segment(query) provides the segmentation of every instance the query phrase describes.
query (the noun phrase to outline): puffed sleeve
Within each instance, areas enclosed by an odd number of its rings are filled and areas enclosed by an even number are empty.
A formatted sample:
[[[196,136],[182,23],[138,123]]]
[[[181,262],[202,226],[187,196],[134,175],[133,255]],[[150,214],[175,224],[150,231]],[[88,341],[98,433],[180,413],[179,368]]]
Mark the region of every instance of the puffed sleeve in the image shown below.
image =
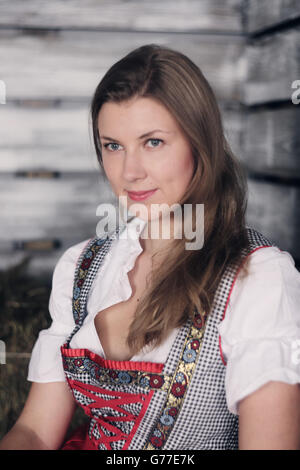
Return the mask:
[[[239,401],[258,389],[269,381],[278,381],[293,384],[300,383],[300,274],[290,253],[283,251],[276,247],[266,247],[256,251],[249,256],[249,276],[238,275],[232,291],[225,317],[218,326],[221,342],[222,353],[226,361],[225,385],[227,404],[230,411],[237,415]]]
[[[40,382],[44,383],[49,382],[64,381],[65,377],[61,357],[60,348],[71,333],[75,325],[72,312],[72,299],[74,276],[77,261],[84,247],[88,243],[88,239],[71,247],[65,251],[59,259],[54,269],[52,279],[52,287],[49,302],[49,311],[52,321],[51,326],[47,329],[41,330],[33,348],[29,364],[27,380],[35,382]]]

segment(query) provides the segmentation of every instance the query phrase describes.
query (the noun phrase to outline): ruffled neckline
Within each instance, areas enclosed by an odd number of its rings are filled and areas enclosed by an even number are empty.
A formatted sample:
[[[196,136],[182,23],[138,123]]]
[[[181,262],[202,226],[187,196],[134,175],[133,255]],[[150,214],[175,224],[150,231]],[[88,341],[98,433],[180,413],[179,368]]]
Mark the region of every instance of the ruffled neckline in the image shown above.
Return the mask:
[[[137,217],[133,217],[120,231],[120,235],[118,239],[114,240],[110,250],[106,255],[106,259],[96,276],[89,295],[88,304],[95,299],[95,306],[97,302],[96,298],[97,294],[95,290],[102,277],[106,271],[106,267],[110,265],[114,256],[118,257],[117,268],[113,274],[108,298],[102,298],[101,307],[91,308],[91,305],[87,305],[88,313],[81,328],[74,334],[69,347],[76,349],[85,349],[82,344],[89,344],[89,350],[104,360],[107,360],[99,337],[95,325],[94,320],[97,314],[103,310],[130,298],[132,294],[132,290],[128,275],[128,273],[134,266],[137,258],[143,250],[140,241],[140,236],[147,222]],[[170,334],[163,344],[155,348],[148,345],[129,359],[130,362],[143,361],[152,362],[145,359],[139,359],[154,351],[160,351],[166,356],[170,345],[176,336],[179,329],[175,328]]]

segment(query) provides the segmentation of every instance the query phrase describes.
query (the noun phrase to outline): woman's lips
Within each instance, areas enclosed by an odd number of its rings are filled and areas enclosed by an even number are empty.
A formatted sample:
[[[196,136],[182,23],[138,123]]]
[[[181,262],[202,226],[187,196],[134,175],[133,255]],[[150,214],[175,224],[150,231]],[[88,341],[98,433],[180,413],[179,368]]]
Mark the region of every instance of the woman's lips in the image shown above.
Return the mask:
[[[128,191],[128,196],[129,194],[130,199],[135,200],[137,201],[146,199],[152,195],[156,190],[157,189],[152,190],[143,192],[132,192]]]

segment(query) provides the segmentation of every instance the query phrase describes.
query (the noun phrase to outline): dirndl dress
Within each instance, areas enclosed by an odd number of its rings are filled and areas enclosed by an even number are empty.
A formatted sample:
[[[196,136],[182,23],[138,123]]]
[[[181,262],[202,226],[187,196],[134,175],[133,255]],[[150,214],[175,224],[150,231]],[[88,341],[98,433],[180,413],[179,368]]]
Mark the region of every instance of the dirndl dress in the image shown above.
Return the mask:
[[[251,253],[262,248],[275,245],[253,228],[247,227],[249,245],[242,253],[242,260],[240,264],[228,264],[216,291],[211,313],[202,320],[200,314],[195,310],[193,319],[189,319],[179,330],[171,347],[165,363],[107,360],[87,349],[75,349],[70,347],[70,342],[73,336],[81,327],[87,314],[86,308],[88,295],[96,274],[109,250],[113,240],[119,235],[119,226],[114,232],[101,238],[96,237],[90,240],[78,260],[75,272],[72,307],[76,326],[61,349],[64,372],[71,391],[76,401],[89,418],[89,422],[76,430],[62,447],[63,450],[167,450],[178,449],[193,450],[204,449],[209,450],[238,449],[238,416],[229,411],[226,400],[225,385],[226,362],[222,354],[220,337],[216,326],[223,320],[234,283],[242,264]]]

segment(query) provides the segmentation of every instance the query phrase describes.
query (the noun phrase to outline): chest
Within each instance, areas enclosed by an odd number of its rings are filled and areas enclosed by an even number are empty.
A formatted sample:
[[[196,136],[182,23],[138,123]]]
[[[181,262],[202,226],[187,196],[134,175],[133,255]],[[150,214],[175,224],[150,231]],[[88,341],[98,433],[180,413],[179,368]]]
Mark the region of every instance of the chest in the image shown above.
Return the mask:
[[[131,360],[131,353],[126,343],[129,330],[132,321],[134,317],[137,306],[141,298],[145,293],[149,285],[152,268],[151,259],[141,254],[137,259],[132,270],[127,273],[132,291],[130,298],[128,300],[120,302],[98,312],[94,320],[96,330],[106,358],[112,360]]]

